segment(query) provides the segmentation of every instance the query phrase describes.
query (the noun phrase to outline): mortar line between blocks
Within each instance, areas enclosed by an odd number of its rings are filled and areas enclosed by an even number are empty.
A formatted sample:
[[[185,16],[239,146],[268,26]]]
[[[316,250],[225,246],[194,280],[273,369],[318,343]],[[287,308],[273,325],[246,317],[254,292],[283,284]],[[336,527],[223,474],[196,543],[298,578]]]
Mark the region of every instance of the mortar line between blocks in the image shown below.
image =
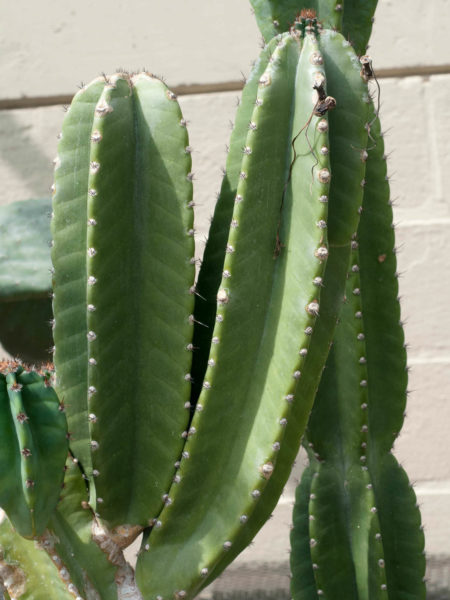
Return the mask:
[[[44,96],[13,98],[0,99],[0,110],[8,110],[43,107],[49,106],[70,104],[72,99],[73,95],[61,94],[57,94],[50,96]],[[450,74],[450,64],[442,65],[416,66],[409,66],[393,68],[383,68],[377,69],[377,79],[394,78],[403,78],[417,76],[421,76],[425,77],[429,76]],[[177,95],[186,95],[205,94],[225,92],[242,91],[244,84],[240,81],[226,81],[213,83],[179,84],[169,88]]]

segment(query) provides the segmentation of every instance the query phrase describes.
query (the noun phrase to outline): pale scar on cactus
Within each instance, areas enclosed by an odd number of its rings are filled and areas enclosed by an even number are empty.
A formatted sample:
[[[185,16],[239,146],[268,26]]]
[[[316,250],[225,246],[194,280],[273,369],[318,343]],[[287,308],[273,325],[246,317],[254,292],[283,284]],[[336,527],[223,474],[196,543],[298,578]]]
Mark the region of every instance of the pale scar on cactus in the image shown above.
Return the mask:
[[[24,600],[67,596],[81,600],[165,600],[194,598],[248,545],[271,514],[283,490],[300,445],[342,309],[350,263],[354,265],[356,237],[384,235],[384,222],[359,225],[362,205],[369,206],[371,186],[379,188],[379,166],[369,171],[368,154],[378,129],[369,100],[370,58],[360,58],[340,32],[325,28],[329,14],[341,13],[335,25],[339,29],[346,15],[332,2],[318,21],[312,6],[291,23],[291,30],[273,38],[263,50],[244,89],[230,143],[227,166],[197,282],[195,274],[191,146],[176,96],[157,78],[148,73],[121,73],[96,79],[77,93],[64,120],[55,162],[52,231],[55,390],[64,404],[70,435],[70,455],[60,456],[61,472],[65,462],[64,489],[51,470],[45,473],[53,497],[34,528],[2,502],[18,532],[34,538],[38,543],[19,541],[5,518],[0,525],[0,574],[11,596],[19,586]],[[364,516],[362,529],[349,534],[371,557],[355,580],[363,591],[366,574],[375,598],[396,578],[394,537],[369,545],[363,535],[391,527],[400,532],[407,522],[381,509],[393,501],[384,481],[396,481],[388,452],[395,436],[383,447],[384,413],[358,409],[358,423],[378,451],[367,448],[362,478],[366,488],[355,514]],[[337,475],[320,462],[322,429],[314,433],[314,414],[307,434],[316,454],[298,493],[303,497],[318,496],[313,510],[324,519],[337,508],[329,504],[321,483],[333,494]],[[322,584],[311,565],[312,547],[322,548],[321,532],[310,534],[310,522],[300,518],[300,542],[293,548],[312,599],[333,585],[333,574]],[[356,286],[355,301],[380,302],[379,293],[367,279]],[[143,533],[135,571],[125,560],[123,550]],[[351,564],[352,550],[343,542],[336,551],[344,570]],[[42,567],[46,580],[26,576],[33,560]],[[375,316],[358,335],[379,336]],[[9,472],[7,477],[23,490],[23,474]],[[48,433],[36,427],[33,441],[46,441]],[[343,533],[347,524],[339,515],[334,525]],[[388,423],[398,432],[401,424],[396,415]],[[339,331],[347,330],[346,304]],[[368,348],[366,384],[372,380]],[[21,436],[18,450],[30,447]],[[17,383],[9,372],[8,390]],[[30,498],[22,511],[29,518]],[[360,386],[358,392],[371,393],[369,386]],[[31,458],[20,453],[21,466]],[[359,377],[359,361],[351,373]],[[354,418],[349,409],[349,432]]]

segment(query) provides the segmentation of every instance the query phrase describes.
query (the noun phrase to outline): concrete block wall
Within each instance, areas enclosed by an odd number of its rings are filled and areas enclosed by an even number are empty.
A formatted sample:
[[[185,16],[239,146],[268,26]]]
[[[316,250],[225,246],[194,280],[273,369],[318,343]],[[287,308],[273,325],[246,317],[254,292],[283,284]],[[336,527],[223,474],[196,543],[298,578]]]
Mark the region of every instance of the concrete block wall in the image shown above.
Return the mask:
[[[0,60],[3,83],[0,90],[0,204],[49,195],[57,136],[63,116],[62,104],[68,103],[78,83],[121,67],[134,71],[143,67],[165,77],[168,84],[179,92],[194,151],[195,193],[198,206],[196,221],[198,251],[201,255],[225,161],[225,150],[240,88],[241,73],[247,74],[260,49],[260,36],[246,0],[172,0],[170,5],[152,0],[120,0],[112,5],[104,0],[95,3],[16,0],[8,5],[0,25]],[[396,445],[396,453],[414,482],[422,509],[428,554],[450,554],[450,457],[447,432],[450,421],[450,330],[449,307],[450,279],[447,258],[450,254],[450,201],[445,195],[445,177],[450,171],[450,102],[450,55],[445,42],[450,21],[449,0],[432,0],[423,19],[423,1],[411,0],[406,4],[393,0],[379,0],[370,52],[381,83],[381,112],[394,196],[399,254],[400,286],[411,370],[408,415],[403,432]],[[273,518],[235,564],[286,561],[292,498],[303,460],[302,456]]]

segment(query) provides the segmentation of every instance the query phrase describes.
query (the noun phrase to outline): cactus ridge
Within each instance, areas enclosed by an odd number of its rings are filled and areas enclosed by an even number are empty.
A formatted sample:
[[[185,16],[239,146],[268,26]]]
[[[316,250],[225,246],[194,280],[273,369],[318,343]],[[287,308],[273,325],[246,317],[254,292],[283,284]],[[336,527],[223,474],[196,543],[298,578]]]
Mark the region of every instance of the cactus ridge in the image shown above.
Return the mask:
[[[67,427],[65,416],[55,393],[49,385],[50,373],[31,371],[15,363],[9,363],[0,373],[0,399],[2,406],[0,424],[0,437],[1,441],[0,464],[1,479],[0,503],[7,513],[13,525],[22,536],[32,538],[41,535],[58,501],[64,477],[64,466],[68,450]]]
[[[361,155],[367,161],[363,208],[357,235],[353,237],[345,304],[307,429],[306,444],[311,463],[297,498],[292,541],[300,551],[291,558],[293,575],[292,592],[294,600],[311,598],[311,594],[300,580],[301,568],[297,561],[306,554],[305,532],[308,528],[310,559],[316,584],[316,594],[336,600],[344,593],[346,598],[425,598],[423,536],[420,526],[420,515],[406,475],[390,452],[403,420],[407,383],[403,333],[400,322],[392,219],[383,143],[376,118],[370,133],[376,143]],[[301,490],[310,486],[309,498]]]
[[[312,480],[316,472],[316,464],[312,463],[303,471],[300,483],[297,487],[295,495],[295,503],[296,509],[293,515],[293,528],[296,534],[291,536],[291,553],[296,556],[296,561],[291,561],[291,570],[293,579],[297,582],[296,588],[296,592],[299,598],[306,600],[317,600],[317,589],[314,572],[317,567],[311,560],[311,555],[308,508],[311,491]]]
[[[192,339],[193,287],[195,274],[193,228],[191,161],[187,132],[175,95],[158,79],[145,73],[131,76],[121,73],[96,81],[77,94],[64,123],[55,178],[53,259],[54,265],[55,360],[59,395],[67,398],[69,425],[73,434],[73,450],[90,480],[90,503],[109,527],[148,525],[148,519],[161,510],[164,495],[173,476],[173,464],[185,443],[181,436],[189,417],[190,382],[186,377],[190,370],[192,355],[187,349]],[[121,442],[120,461],[116,451],[119,438]],[[78,162],[73,160],[74,146]]]
[[[53,201],[53,216],[51,226],[53,241],[52,254],[53,271],[53,310],[55,317],[53,337],[55,344],[54,360],[58,374],[57,392],[65,403],[72,439],[72,448],[87,473],[92,473],[91,453],[88,444],[89,436],[88,413],[86,400],[87,380],[87,337],[85,292],[87,283],[85,254],[86,248],[87,204],[90,140],[95,108],[105,81],[97,79],[76,94],[64,119],[63,130],[59,136],[58,155],[55,165],[55,181]],[[64,327],[59,319],[64,314]]]

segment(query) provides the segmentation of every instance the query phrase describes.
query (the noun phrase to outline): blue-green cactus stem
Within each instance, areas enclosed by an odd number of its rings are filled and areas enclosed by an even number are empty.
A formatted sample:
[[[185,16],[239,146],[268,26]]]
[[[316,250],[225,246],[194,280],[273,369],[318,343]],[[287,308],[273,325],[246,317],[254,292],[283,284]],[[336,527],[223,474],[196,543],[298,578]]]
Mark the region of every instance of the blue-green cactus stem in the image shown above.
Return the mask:
[[[185,442],[181,436],[189,417],[191,346],[193,326],[194,254],[191,159],[186,127],[175,95],[158,79],[143,73],[132,76],[120,74],[93,82],[76,95],[63,124],[55,182],[52,260],[54,264],[55,361],[59,393],[66,403],[73,440],[72,448],[90,481],[90,503],[111,528],[123,525],[144,527],[163,504],[162,498],[173,476],[173,465]]]
[[[254,10],[257,22],[266,43],[276,35],[289,30],[300,13],[309,9],[316,12],[318,20],[326,28],[334,29],[341,32],[345,38],[351,42],[357,54],[361,55],[365,53],[373,25],[374,15],[378,0],[367,0],[363,2],[359,0],[249,0]]]
[[[292,542],[297,551],[292,554],[292,592],[294,600],[308,600],[318,594],[331,600],[341,598],[343,589],[346,597],[358,600],[378,599],[425,598],[423,538],[415,496],[406,476],[391,453],[393,443],[402,425],[407,383],[403,332],[400,322],[392,219],[383,143],[378,120],[373,120],[370,134],[374,141],[361,155],[362,160],[367,161],[365,190],[360,224],[353,240],[344,307],[307,429],[306,444],[311,463],[297,496]],[[315,593],[301,579],[299,560],[304,560],[308,545],[310,557],[309,582],[313,573],[316,585]],[[308,499],[303,489],[309,486],[310,494]],[[306,526],[310,540],[305,539]]]
[[[327,204],[319,199],[328,195],[329,157],[322,154],[313,174],[312,169],[316,162],[304,138],[299,139],[297,152],[306,154],[305,160],[295,162],[284,200],[283,192],[292,159],[291,141],[296,133],[311,119],[312,141],[317,153],[327,143],[327,133],[316,129],[320,118],[313,115],[312,87],[317,67],[308,62],[315,42],[308,39],[307,49],[300,57],[298,41],[288,36],[281,39],[266,70],[261,77],[243,152],[220,288],[217,292],[217,311],[210,355],[204,381],[177,475],[177,482],[169,492],[168,502],[148,540],[149,549],[138,558],[137,579],[145,597],[195,594],[208,572],[233,545],[234,538],[245,524],[273,471],[288,419],[290,403],[284,398],[293,392],[300,377],[302,357],[297,352],[306,343],[317,313],[320,290],[312,281],[322,273],[326,255],[315,256],[319,248],[326,250],[326,231],[316,223],[326,221]],[[287,213],[279,233],[287,248],[274,259],[282,202]],[[233,436],[232,444],[217,443],[225,429]],[[297,71],[303,82],[294,103]],[[193,515],[187,523],[183,517],[186,513]],[[192,540],[188,547],[184,542],[187,536]],[[215,469],[206,468],[212,461]]]
[[[0,376],[0,400],[1,404],[0,419],[0,505],[7,513],[13,525],[22,536],[32,538],[42,534],[60,496],[64,474],[64,466],[68,450],[67,427],[66,419],[58,399],[50,384],[50,372],[43,374],[27,370],[15,363],[4,364]]]
[[[324,365],[332,338],[336,321],[341,309],[347,271],[350,258],[352,236],[357,227],[362,200],[365,164],[361,159],[358,148],[365,147],[367,140],[367,128],[369,108],[366,85],[360,75],[360,65],[352,49],[346,44],[341,35],[324,30],[319,37],[319,48],[323,58],[327,81],[327,93],[336,98],[336,108],[329,112],[329,152],[332,176],[328,204],[328,257],[321,286],[320,315],[315,324],[309,344],[299,349],[304,361],[302,373],[293,401],[292,408],[285,431],[284,442],[281,446],[276,467],[251,516],[230,550],[218,565],[212,576],[216,576],[241,551],[247,546],[272,512],[288,477],[299,447],[299,432],[304,430],[308,413],[303,410],[305,402],[312,402],[319,384],[322,370],[318,365]]]

